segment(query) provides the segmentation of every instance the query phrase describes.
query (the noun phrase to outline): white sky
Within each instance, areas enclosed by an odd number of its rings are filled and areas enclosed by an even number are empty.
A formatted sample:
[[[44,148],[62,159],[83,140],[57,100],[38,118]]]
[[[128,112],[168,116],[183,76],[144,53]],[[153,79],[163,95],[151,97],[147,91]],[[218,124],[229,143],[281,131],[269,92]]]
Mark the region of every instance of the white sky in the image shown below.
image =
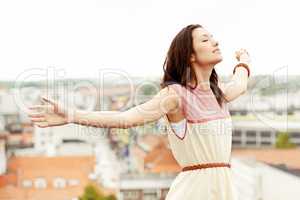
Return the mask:
[[[300,13],[298,9],[297,1],[288,0],[274,1],[242,0],[187,0],[183,1],[165,0],[109,0],[105,1],[87,0],[53,0],[49,1],[35,0],[1,0],[0,5],[0,63],[1,69],[0,80],[14,79],[26,70],[37,68],[55,67],[59,69],[65,69],[65,78],[90,77],[96,77],[100,68],[109,68],[120,69],[132,75],[150,76],[155,75],[162,75],[162,64],[171,41],[177,32],[185,26],[192,23],[202,24],[219,42],[223,57],[223,61],[215,67],[220,75],[231,75],[235,61],[234,52],[240,48],[246,48],[251,55],[252,63],[252,74],[270,74],[285,66],[288,66],[288,75],[300,74],[299,47],[299,25]]]

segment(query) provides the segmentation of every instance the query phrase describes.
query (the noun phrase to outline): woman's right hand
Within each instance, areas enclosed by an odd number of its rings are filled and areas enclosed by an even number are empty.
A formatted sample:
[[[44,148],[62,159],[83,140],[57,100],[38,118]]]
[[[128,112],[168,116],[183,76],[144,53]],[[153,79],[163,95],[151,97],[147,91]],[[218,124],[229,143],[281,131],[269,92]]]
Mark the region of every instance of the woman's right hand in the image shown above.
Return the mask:
[[[42,105],[36,105],[29,107],[30,111],[29,111],[28,115],[33,123],[37,125],[38,127],[43,128],[54,126],[58,126],[67,124],[72,122],[72,115],[76,111],[72,109],[68,109],[59,103],[51,99],[44,97],[42,97],[42,101],[46,104]]]
[[[247,50],[242,48],[242,49],[239,50],[235,52],[236,56],[236,58],[239,62],[248,63],[248,65],[251,61],[250,56]]]

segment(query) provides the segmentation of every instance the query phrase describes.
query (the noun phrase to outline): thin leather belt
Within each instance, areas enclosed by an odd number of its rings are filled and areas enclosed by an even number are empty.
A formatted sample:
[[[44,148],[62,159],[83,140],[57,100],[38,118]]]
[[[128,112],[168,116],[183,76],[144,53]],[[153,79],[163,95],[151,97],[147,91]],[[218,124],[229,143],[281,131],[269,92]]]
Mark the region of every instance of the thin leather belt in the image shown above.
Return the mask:
[[[205,168],[223,167],[227,167],[229,168],[231,167],[230,163],[203,163],[205,164],[200,164],[189,166],[183,167],[182,170],[183,171],[193,170]]]

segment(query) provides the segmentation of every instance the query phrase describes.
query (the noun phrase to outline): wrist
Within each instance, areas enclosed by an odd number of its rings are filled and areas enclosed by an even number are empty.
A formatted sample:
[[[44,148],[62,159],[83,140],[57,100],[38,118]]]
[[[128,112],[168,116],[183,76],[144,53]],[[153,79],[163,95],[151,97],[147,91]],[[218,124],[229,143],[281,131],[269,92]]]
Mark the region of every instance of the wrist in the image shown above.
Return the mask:
[[[250,76],[250,72],[249,65],[246,63],[241,62],[239,63],[235,66],[233,70],[233,74],[235,74],[235,71],[238,69],[243,68],[247,70],[247,76],[249,77]]]
[[[88,111],[74,109],[73,108],[70,114],[69,112],[68,122],[70,123],[81,124],[83,120],[84,121],[85,121],[86,115],[90,112]]]
[[[235,73],[238,73],[236,72],[240,73],[241,70],[243,74],[244,73],[248,74],[248,70],[244,67],[240,67],[242,66],[238,67],[235,69]]]
[[[240,63],[246,63],[244,64],[250,65],[251,61],[250,58],[242,58],[237,62]]]
[[[78,120],[80,114],[78,110],[74,109],[72,109],[68,112],[67,121],[69,123],[76,123]]]

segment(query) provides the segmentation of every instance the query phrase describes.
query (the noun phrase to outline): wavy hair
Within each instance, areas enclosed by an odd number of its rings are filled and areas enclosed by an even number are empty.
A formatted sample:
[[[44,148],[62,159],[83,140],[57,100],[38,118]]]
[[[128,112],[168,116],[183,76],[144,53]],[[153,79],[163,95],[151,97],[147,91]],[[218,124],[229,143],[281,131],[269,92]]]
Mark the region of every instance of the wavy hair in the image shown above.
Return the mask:
[[[164,74],[161,82],[159,87],[163,88],[173,83],[179,83],[185,87],[189,87],[195,89],[198,85],[198,81],[194,70],[191,65],[190,58],[194,52],[193,43],[192,31],[196,28],[203,27],[198,24],[191,24],[182,29],[175,37],[171,43],[164,62],[163,66]],[[218,76],[214,68],[209,79],[210,83],[210,86],[217,100],[218,104],[222,107],[224,101],[226,100],[222,91],[218,86]],[[187,84],[190,79],[197,81],[195,87],[191,87]]]

